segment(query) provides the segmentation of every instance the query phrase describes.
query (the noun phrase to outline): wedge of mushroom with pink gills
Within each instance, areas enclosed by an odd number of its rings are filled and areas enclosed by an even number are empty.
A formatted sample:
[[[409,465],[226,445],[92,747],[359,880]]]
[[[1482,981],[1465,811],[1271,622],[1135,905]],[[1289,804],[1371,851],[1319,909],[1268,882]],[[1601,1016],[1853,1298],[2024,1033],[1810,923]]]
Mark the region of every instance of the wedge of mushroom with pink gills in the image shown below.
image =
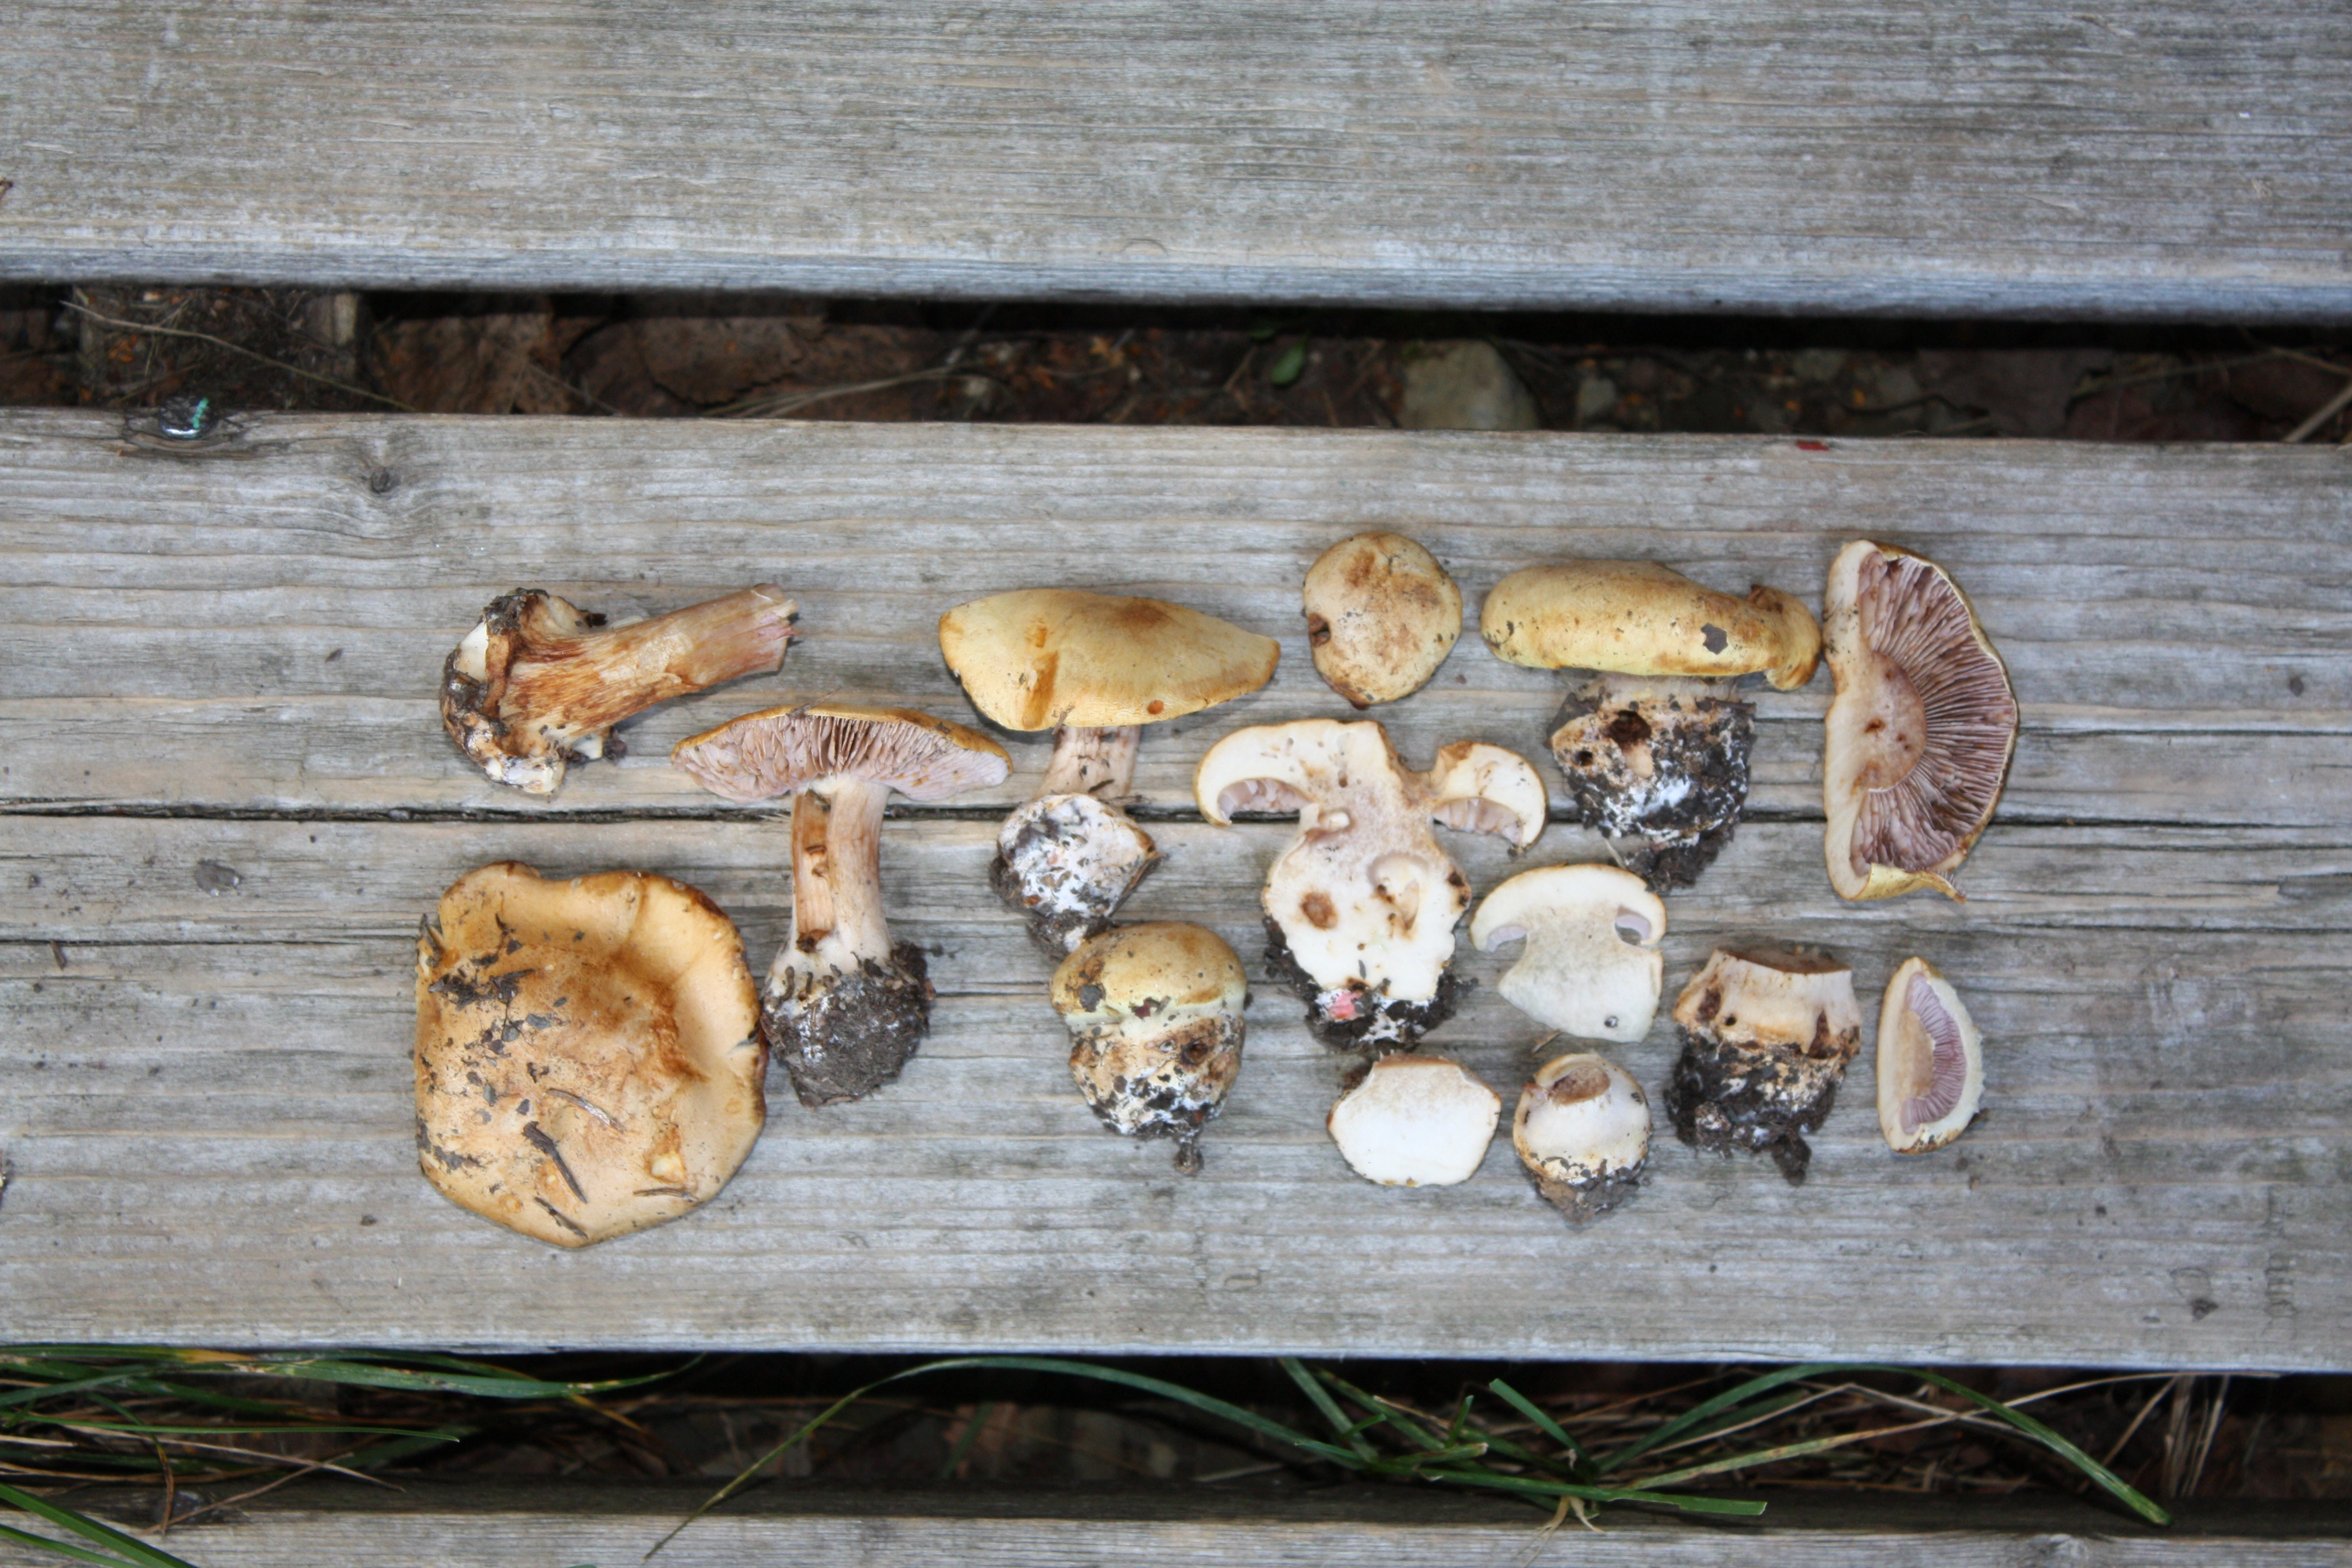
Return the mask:
[[[439,701],[445,728],[458,748],[494,782],[541,795],[556,791],[571,761],[621,755],[624,747],[611,731],[617,723],[656,704],[745,676],[779,669],[793,633],[797,606],[779,587],[764,584],[618,628],[544,590],[518,590],[494,600],[445,662]]]
[[[1769,1153],[1790,1185],[1803,1183],[1812,1152],[1804,1134],[1818,1130],[1832,1110],[1845,1068],[1860,1047],[1861,1016],[1849,966],[1825,955],[1794,949],[1762,948],[1738,952],[1717,950],[1678,996],[1672,1015],[1685,1041],[1667,1087],[1666,1110],[1682,1141],[1706,1152]]]
[[[1968,1011],[1949,982],[1924,959],[1913,957],[1898,967],[1885,993],[1877,1036],[1877,1108],[1882,1132],[1890,1149],[1902,1153],[1921,1153],[1942,1148],[1961,1135],[1979,1115],[1983,1089],[1982,1039]]]
[[[1581,1224],[1614,1210],[1634,1194],[1646,1164],[1652,1121],[1647,1101],[1638,1083],[1622,1068],[1593,1053],[1566,1055],[1543,1064],[1522,1091],[1513,1122],[1513,1146],[1541,1195],[1572,1222]]]
[[[941,616],[938,634],[944,660],[980,712],[994,724],[1021,731],[1055,731],[1052,753],[1038,794],[1004,819],[990,876],[1001,900],[1025,920],[1034,943],[1055,962],[1108,925],[1118,906],[1159,859],[1153,841],[1125,812],[1141,728],[1192,714],[1260,689],[1271,679],[1279,655],[1278,643],[1197,611],[1164,601],[1061,589],[1013,591],[957,605]]]
[[[1729,840],[1748,793],[1754,708],[1738,690],[1741,677],[1759,672],[1779,690],[1802,687],[1817,668],[1820,628],[1801,602],[1776,589],[1756,584],[1744,598],[1706,588],[1669,568],[1648,562],[1577,561],[1528,567],[1507,576],[1487,595],[1481,615],[1481,635],[1496,657],[1521,666],[1592,672],[1571,689],[1549,740],[1584,824],[1633,846],[1620,854],[1657,891],[1691,884]]]
[[[1327,1130],[1351,1169],[1369,1181],[1393,1186],[1454,1185],[1470,1178],[1483,1162],[1500,1118],[1501,1099],[1475,1075],[1449,1059],[1398,1051],[1377,1058],[1352,1078],[1327,1117]]]
[[[1241,1068],[1247,981],[1238,958],[1215,932],[1184,922],[1147,922],[1114,928],[1087,940],[1056,968],[1050,996],[1073,1037],[1069,1066],[1083,1095],[1105,1125],[1129,1137],[1173,1138],[1177,1170],[1191,1175],[1202,1167],[1198,1140],[1206,1122],[1217,1115]]]
[[[1966,598],[1943,568],[1910,552],[1862,540],[1845,547],[1832,563],[1824,598],[1826,648],[1837,690],[1826,718],[1823,776],[1826,865],[1834,891],[1849,900],[1875,900],[1925,886],[1960,898],[1952,878],[1991,818],[2013,756],[2021,714],[2007,672]]]
[[[1664,905],[1638,878],[1612,865],[1573,864],[1525,871],[1498,885],[1481,902],[1469,927],[1473,945],[1485,952],[1522,941],[1520,956],[1497,984],[1505,999],[1540,1025],[1579,1037],[1625,1043],[1642,1040],[1652,1025],[1662,990],[1664,960],[1658,946],[1667,927]]]
[[[1541,779],[1522,757],[1498,747],[1467,741],[1444,747],[1426,773],[1406,769],[1376,721],[1306,720],[1236,731],[1212,746],[1195,771],[1195,799],[1209,822],[1229,826],[1236,813],[1297,814],[1299,832],[1273,864],[1262,895],[1270,972],[1308,1004],[1307,1025],[1322,1042],[1338,1048],[1408,1046],[1453,1013],[1459,982],[1451,970],[1456,924],[1468,905],[1470,887],[1431,833],[1432,824],[1500,835],[1522,848],[1541,834],[1547,804]]]
[[[772,964],[762,995],[767,1035],[803,1103],[813,1107],[856,1100],[897,1078],[927,1031],[932,993],[921,948],[889,937],[880,883],[880,847],[886,804],[892,792],[929,803],[1003,782],[1010,764],[1001,746],[975,731],[912,710],[855,704],[815,704],[752,713],[678,743],[672,761],[713,793],[740,803],[790,797],[793,905],[791,936]]]

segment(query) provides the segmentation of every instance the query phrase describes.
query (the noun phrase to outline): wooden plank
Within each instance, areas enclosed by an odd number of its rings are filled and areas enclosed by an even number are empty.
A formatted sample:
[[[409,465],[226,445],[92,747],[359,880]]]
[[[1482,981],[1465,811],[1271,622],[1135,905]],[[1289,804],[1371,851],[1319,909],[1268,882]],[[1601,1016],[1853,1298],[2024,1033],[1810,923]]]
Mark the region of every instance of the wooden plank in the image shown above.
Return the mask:
[[[2153,0],[2109,14],[2061,14],[2031,0],[1889,7],[1874,0],[1564,7],[1540,0],[1361,6],[1213,0],[1192,5],[814,2],[782,13],[742,0],[681,10],[647,1],[533,0],[499,6],[348,5],[318,14],[248,0],[186,11],[31,0],[14,16],[15,79],[1,109],[0,278],[227,280],[404,288],[763,289],[907,297],[1212,300],[1656,310],[2332,320],[2352,319],[2352,22],[2339,6]]]

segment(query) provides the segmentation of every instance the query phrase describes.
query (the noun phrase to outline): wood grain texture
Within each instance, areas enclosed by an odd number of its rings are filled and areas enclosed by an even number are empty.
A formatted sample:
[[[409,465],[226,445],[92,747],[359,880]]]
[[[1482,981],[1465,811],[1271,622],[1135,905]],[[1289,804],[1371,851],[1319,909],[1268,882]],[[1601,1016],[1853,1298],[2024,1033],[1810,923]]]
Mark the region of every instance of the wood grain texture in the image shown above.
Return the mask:
[[[2352,20],[2340,6],[2166,0],[2069,14],[2027,0],[1889,7],[1874,0],[1672,0],[1568,8],[1541,0],[1056,5],[821,0],[782,11],[740,0],[681,9],[646,0],[530,0],[491,7],[373,2],[303,11],[251,0],[190,7],[30,0],[12,18],[13,82],[0,107],[0,278],[156,279],[408,288],[751,288],[916,297],[1231,300],[1606,309],[2342,320],[2352,316]]]

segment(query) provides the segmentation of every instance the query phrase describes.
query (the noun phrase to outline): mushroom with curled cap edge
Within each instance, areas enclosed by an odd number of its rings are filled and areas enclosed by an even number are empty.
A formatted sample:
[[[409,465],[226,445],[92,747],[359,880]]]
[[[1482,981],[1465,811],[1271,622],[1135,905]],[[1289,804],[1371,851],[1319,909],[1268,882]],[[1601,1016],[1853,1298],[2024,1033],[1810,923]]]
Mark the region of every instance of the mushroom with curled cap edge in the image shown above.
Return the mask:
[[[1823,764],[1826,860],[1832,889],[1846,900],[1874,900],[1926,885],[1959,899],[1951,879],[1990,821],[2005,781],[2018,736],[2020,711],[2007,673],[1964,595],[1937,563],[1900,549],[1861,540],[1843,548],[1830,569],[1824,597],[1825,639],[1836,691],[1826,718]]]
[[[1882,1132],[1889,1147],[1898,1152],[1919,1153],[1939,1149],[1960,1136],[1978,1116],[1983,1088],[1981,1036],[1951,984],[1926,960],[1913,956],[1899,967],[1886,986],[1877,1032],[1877,1108]]]
[[[766,1061],[757,995],[735,926],[698,890],[662,876],[625,870],[554,881],[512,861],[471,871],[449,888],[418,935],[415,1068],[419,1163],[430,1183],[459,1205],[540,1240],[572,1248],[629,1233],[683,1215],[718,1194],[748,1153],[763,1126]]]
[[[1716,950],[1677,998],[1672,1016],[1683,1032],[1684,1045],[1667,1086],[1666,1109],[1683,1142],[1727,1155],[1738,1151],[1769,1153],[1790,1185],[1803,1183],[1811,1152],[1803,1134],[1819,1128],[1831,1111],[1846,1065],[1860,1048],[1861,1017],[1849,967],[1825,955],[1791,949]]]
[[[1794,689],[1811,679],[1820,655],[1820,630],[1802,603],[1778,590],[1756,584],[1744,599],[1703,587],[1667,567],[1646,562],[1577,561],[1528,567],[1505,577],[1482,606],[1481,635],[1498,658],[1526,667],[1597,671],[1570,693],[1549,742],[1585,824],[1610,837],[1640,840],[1624,859],[1655,890],[1691,884],[1729,840],[1747,797],[1754,707],[1737,694],[1738,677],[1761,671],[1777,689]]]
[[[1383,531],[1357,534],[1332,546],[1310,567],[1302,587],[1302,602],[1315,668],[1327,683],[1358,710],[1407,697],[1432,679],[1459,638],[1462,596],[1451,576],[1424,547],[1404,535]]]
[[[1300,832],[1271,867],[1263,895],[1270,971],[1308,1004],[1307,1023],[1318,1038],[1336,1047],[1408,1045],[1452,1014],[1459,984],[1450,970],[1454,926],[1468,905],[1469,885],[1435,841],[1430,824],[1495,833],[1523,848],[1541,834],[1547,804],[1542,782],[1524,758],[1496,746],[1465,742],[1445,746],[1427,773],[1405,769],[1376,721],[1306,720],[1243,729],[1223,738],[1202,758],[1193,780],[1197,804],[1210,823],[1229,826],[1235,812],[1297,813]]]
[[[543,589],[517,590],[492,601],[445,663],[439,700],[445,728],[458,748],[493,781],[538,795],[551,794],[562,783],[568,761],[621,755],[623,744],[610,733],[614,725],[648,707],[740,677],[779,669],[793,637],[798,607],[778,586],[764,584],[618,628]]]
[[[1006,816],[990,877],[1001,900],[1025,919],[1033,942],[1055,962],[1108,924],[1118,907],[1159,858],[1153,842],[1118,805],[1129,791],[1141,726],[1188,715],[1255,690],[1270,680],[1279,656],[1278,643],[1192,609],[1155,599],[1114,596],[1066,589],[1029,589],[1001,594],[955,606],[940,616],[939,635],[943,659],[980,712],[995,724],[1017,731],[1055,730],[1052,755],[1037,795]]]
[[[1351,1079],[1327,1116],[1327,1130],[1351,1169],[1366,1179],[1385,1185],[1428,1186],[1456,1184],[1470,1178],[1481,1164],[1499,1121],[1501,1099],[1473,1074],[1450,1059],[1396,1051],[1378,1058]]]
[[[927,1031],[931,994],[922,951],[911,942],[892,943],[884,916],[879,879],[880,836],[887,799],[893,790],[917,801],[935,801],[1003,781],[1010,766],[1002,747],[975,731],[910,710],[856,704],[814,704],[754,712],[678,743],[673,763],[723,798],[745,803],[792,795],[793,927],[763,988],[763,1012],[769,1037],[803,1103],[813,1107],[857,1099],[896,1078]]]
[[[1238,957],[1213,931],[1185,922],[1147,922],[1108,930],[1087,940],[1060,964],[1052,979],[1051,1000],[1073,1037],[1070,1068],[1087,1102],[1105,1124],[1126,1136],[1167,1136],[1176,1140],[1175,1167],[1188,1175],[1202,1168],[1199,1140],[1203,1125],[1217,1115],[1241,1068],[1248,984]]]
[[[1522,955],[1497,984],[1505,999],[1538,1023],[1576,1037],[1625,1043],[1641,1040],[1651,1027],[1663,984],[1663,955],[1658,946],[1667,926],[1664,905],[1637,877],[1612,866],[1574,863],[1523,872],[1496,886],[1481,902],[1470,924],[1471,942],[1482,952],[1524,939]]]
[[[1651,1126],[1650,1111],[1641,1086],[1623,1069],[1592,1053],[1564,1055],[1542,1065],[1522,1092],[1513,1121],[1513,1147],[1544,1198],[1579,1225],[1617,1208],[1634,1194],[1646,1164]]]

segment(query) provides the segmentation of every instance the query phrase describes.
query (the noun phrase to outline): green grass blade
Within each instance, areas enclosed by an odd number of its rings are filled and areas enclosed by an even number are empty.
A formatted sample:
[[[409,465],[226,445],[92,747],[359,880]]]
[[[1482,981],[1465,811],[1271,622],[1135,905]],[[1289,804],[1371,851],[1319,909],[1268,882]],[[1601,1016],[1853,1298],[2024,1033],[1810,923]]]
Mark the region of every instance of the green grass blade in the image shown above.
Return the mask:
[[[1756,1517],[1766,1511],[1765,1503],[1681,1494],[1659,1493],[1642,1487],[1625,1488],[1600,1487],[1502,1475],[1489,1470],[1446,1470],[1433,1472],[1430,1478],[1460,1484],[1521,1493],[1532,1499],[1570,1497],[1600,1503],[1640,1503],[1675,1508],[1686,1512],[1733,1517]]]
[[[79,1561],[100,1565],[103,1568],[138,1568],[127,1559],[36,1535],[6,1526],[0,1526],[0,1542],[10,1542]]]
[[[1368,1412],[1376,1414],[1387,1424],[1393,1426],[1409,1440],[1425,1452],[1447,1446],[1441,1437],[1410,1415],[1327,1369],[1315,1368],[1314,1374],[1333,1389]]]
[[[1965,1398],[2058,1455],[2150,1523],[2163,1528],[2173,1522],[2168,1512],[2133,1488],[2101,1463],[2036,1418],[1948,1378],[1929,1372],[1890,1369],[1915,1377]]]
[[[1685,1434],[1714,1416],[1738,1406],[1758,1394],[1772,1391],[1790,1382],[1832,1373],[1876,1369],[1843,1366],[1836,1363],[1804,1363],[1779,1369],[1747,1380],[1659,1426],[1627,1447],[1592,1463],[1594,1475],[1604,1475],[1655,1447]]]
[[[1562,1447],[1574,1465],[1582,1468],[1588,1461],[1581,1446],[1544,1410],[1502,1380],[1498,1378],[1491,1381],[1487,1387],[1538,1427],[1545,1435]]]
[[[1281,1357],[1278,1363],[1352,1450],[1367,1461],[1376,1458],[1376,1451],[1361,1435],[1371,1426],[1387,1420],[1377,1405],[1365,1402],[1359,1402],[1369,1413],[1366,1421],[1351,1423],[1330,1395],[1318,1372],[1310,1370],[1296,1357]]]
[[[98,1521],[0,1483],[0,1502],[34,1515],[116,1552],[115,1562],[141,1568],[194,1568],[184,1560],[161,1551]],[[73,1554],[79,1551],[63,1543],[30,1538],[35,1543]]]

